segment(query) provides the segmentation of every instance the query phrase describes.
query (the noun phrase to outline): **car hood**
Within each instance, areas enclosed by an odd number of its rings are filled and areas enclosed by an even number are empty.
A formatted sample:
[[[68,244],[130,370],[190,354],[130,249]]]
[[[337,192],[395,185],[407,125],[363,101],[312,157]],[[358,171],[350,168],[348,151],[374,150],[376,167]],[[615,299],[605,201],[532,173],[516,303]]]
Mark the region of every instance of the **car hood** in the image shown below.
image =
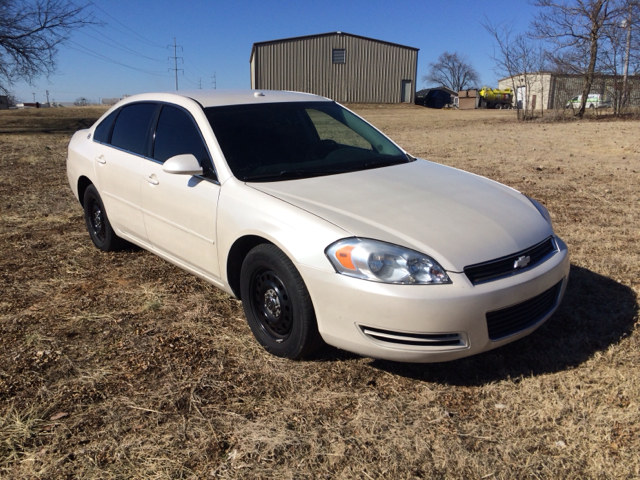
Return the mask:
[[[388,167],[314,178],[266,183],[250,183],[251,187],[303,209],[340,227],[354,236],[380,240],[414,249],[431,256],[449,271],[461,272],[466,266],[498,258],[528,248],[553,234],[552,228],[528,199],[515,190],[485,178],[442,165],[419,159],[414,162]]]

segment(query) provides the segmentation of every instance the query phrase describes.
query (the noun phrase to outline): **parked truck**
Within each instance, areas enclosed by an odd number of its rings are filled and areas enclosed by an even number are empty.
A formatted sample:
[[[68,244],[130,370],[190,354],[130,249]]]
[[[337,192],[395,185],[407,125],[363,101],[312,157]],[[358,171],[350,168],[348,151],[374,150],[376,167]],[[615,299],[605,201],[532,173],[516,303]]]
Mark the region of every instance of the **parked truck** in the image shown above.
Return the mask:
[[[500,109],[508,109],[512,108],[513,102],[513,90],[509,88],[501,89],[491,89],[490,87],[484,86],[478,93],[478,97],[477,108]]]

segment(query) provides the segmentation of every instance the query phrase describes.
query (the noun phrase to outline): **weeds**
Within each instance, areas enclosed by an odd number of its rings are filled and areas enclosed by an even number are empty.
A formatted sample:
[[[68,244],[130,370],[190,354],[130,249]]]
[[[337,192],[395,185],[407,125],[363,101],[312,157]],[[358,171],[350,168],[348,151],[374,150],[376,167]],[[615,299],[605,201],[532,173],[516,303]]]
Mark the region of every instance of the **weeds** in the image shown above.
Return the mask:
[[[418,365],[376,361],[329,348],[307,361],[293,362],[269,356],[253,339],[238,301],[141,249],[106,254],[92,247],[79,205],[70,193],[64,168],[69,133],[92,122],[104,110],[74,109],[0,112],[0,140],[0,334],[4,342],[0,362],[0,476],[8,478],[436,478],[632,478],[640,476],[638,296],[640,292],[640,141],[637,118],[618,121],[515,122],[513,111],[440,111],[411,106],[357,106],[353,107],[414,155],[464,169],[505,183],[543,202],[550,210],[557,233],[569,244],[573,266],[565,302],[551,320],[526,339],[479,356],[444,364]]]

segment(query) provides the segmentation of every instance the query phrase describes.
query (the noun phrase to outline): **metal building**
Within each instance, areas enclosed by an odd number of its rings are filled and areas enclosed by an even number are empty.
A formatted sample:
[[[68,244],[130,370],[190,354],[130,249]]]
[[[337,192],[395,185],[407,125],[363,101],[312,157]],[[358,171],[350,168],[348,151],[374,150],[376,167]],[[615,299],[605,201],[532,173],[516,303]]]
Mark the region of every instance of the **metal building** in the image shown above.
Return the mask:
[[[548,72],[531,72],[526,75],[520,74],[500,79],[498,83],[498,89],[509,88],[516,90],[516,99],[520,108],[540,111],[550,109],[561,109],[566,108],[568,102],[572,97],[581,95],[584,84],[584,76],[577,74],[568,74]],[[597,73],[594,77],[590,93],[601,94],[603,98],[614,101],[622,96],[623,76],[605,75]],[[640,75],[629,75],[627,89],[628,105],[635,107],[640,106]]]
[[[252,89],[287,90],[312,93],[330,98],[342,103],[410,103],[414,103],[417,72],[417,57],[419,49],[342,32],[328,33],[254,43],[251,54],[251,85]]]

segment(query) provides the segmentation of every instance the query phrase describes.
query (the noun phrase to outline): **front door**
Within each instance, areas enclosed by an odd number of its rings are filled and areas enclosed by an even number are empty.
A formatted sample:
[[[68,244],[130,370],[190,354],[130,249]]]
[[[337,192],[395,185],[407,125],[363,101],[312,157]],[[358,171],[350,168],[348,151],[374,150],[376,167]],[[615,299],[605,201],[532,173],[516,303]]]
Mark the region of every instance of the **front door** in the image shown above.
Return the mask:
[[[409,80],[402,80],[401,89],[401,101],[404,103],[410,103],[411,101],[411,90],[412,82]]]
[[[173,106],[165,105],[160,113],[156,131],[152,158],[143,162],[142,169],[141,201],[148,238],[153,248],[174,262],[210,277],[220,278],[216,241],[216,214],[220,188],[212,175],[197,176],[165,173],[162,168],[164,161],[176,155],[189,153],[195,155],[207,172],[212,170],[211,160],[198,128],[190,114],[186,110]]]
[[[527,109],[526,98],[526,87],[524,86],[520,86],[518,87],[517,88],[517,99],[518,109],[523,110]]]

